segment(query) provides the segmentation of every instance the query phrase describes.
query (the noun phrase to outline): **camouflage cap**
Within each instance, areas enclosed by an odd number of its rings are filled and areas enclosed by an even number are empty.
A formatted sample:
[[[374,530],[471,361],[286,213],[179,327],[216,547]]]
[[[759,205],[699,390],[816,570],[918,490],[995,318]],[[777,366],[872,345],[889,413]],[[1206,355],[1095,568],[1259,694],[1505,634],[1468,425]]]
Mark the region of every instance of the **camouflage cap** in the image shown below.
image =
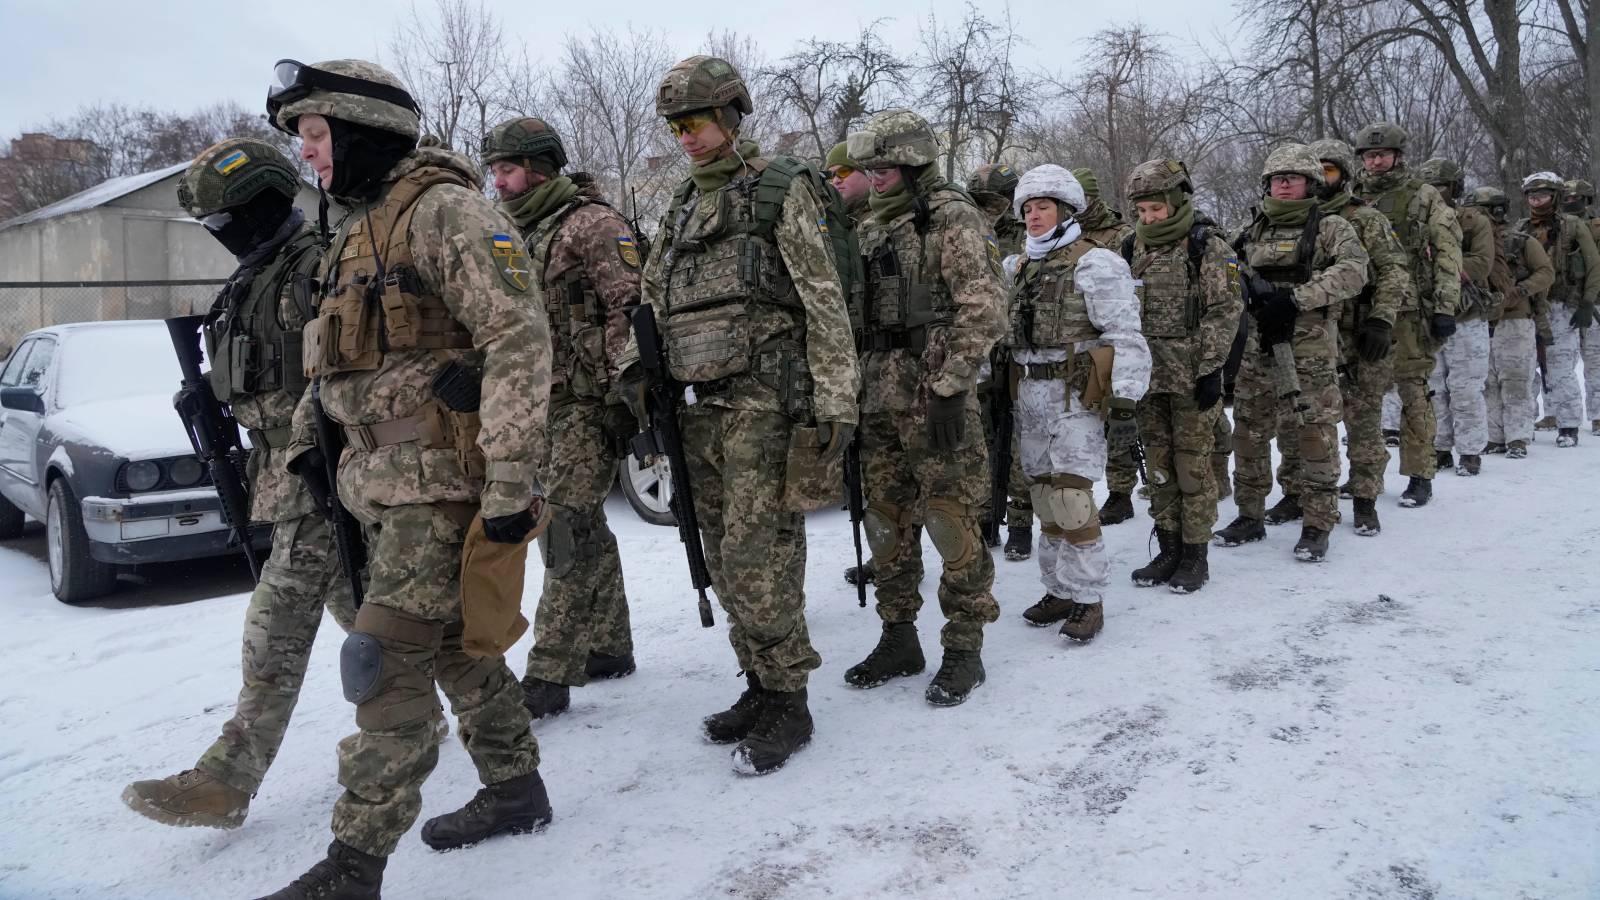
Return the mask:
[[[1454,161],[1441,157],[1435,157],[1427,160],[1419,168],[1418,173],[1420,178],[1427,183],[1434,185],[1452,185],[1461,183],[1465,177],[1462,167]]]
[[[1013,199],[1013,215],[1019,219],[1023,219],[1023,207],[1029,199],[1049,198],[1066,206],[1070,214],[1075,215],[1082,212],[1088,205],[1081,183],[1072,173],[1060,166],[1052,164],[1044,164],[1030,169],[1020,178]]]
[[[1496,187],[1485,185],[1476,188],[1464,198],[1463,205],[1467,206],[1488,207],[1509,205],[1509,198],[1503,191]]]
[[[1294,143],[1285,143],[1277,146],[1270,151],[1263,167],[1262,178],[1264,184],[1273,176],[1283,174],[1302,174],[1312,184],[1325,187],[1326,181],[1321,161],[1306,144]]]
[[[1170,202],[1169,192],[1176,191],[1186,194],[1192,194],[1194,190],[1186,165],[1182,161],[1168,158],[1148,160],[1138,165],[1130,173],[1126,184],[1128,201],[1157,197]]]
[[[732,106],[740,115],[749,115],[753,110],[753,104],[747,87],[740,74],[732,64],[721,58],[705,55],[696,55],[680,61],[664,75],[657,90],[656,111],[659,116],[668,118],[696,111]]]
[[[1542,190],[1549,190],[1558,196],[1562,194],[1564,186],[1560,176],[1554,172],[1546,170],[1534,173],[1526,177],[1521,184],[1522,193],[1527,194]]]
[[[1097,176],[1091,168],[1085,167],[1080,167],[1071,170],[1073,176],[1077,179],[1089,201],[1093,201],[1099,199],[1098,183]]]
[[[246,138],[231,138],[213,145],[200,153],[184,173],[177,184],[177,196],[180,206],[193,217],[201,218],[241,205],[265,190],[276,190],[292,201],[298,192],[300,182],[294,165],[277,149],[256,139]]]
[[[847,150],[848,142],[840,142],[832,147],[828,152],[824,162],[824,170],[837,166],[847,166],[856,167],[855,162],[849,158]]]
[[[910,110],[898,108],[885,110],[874,115],[863,130],[850,134],[847,142],[849,155],[867,168],[883,168],[902,165],[919,166],[933,163],[939,157],[939,146],[931,128],[923,117]]]
[[[1595,196],[1595,189],[1592,183],[1583,179],[1569,179],[1564,184],[1564,192],[1567,197],[1582,197],[1592,201]]]
[[[974,170],[968,178],[966,186],[969,192],[975,195],[984,194],[991,194],[1011,199],[1019,181],[1019,175],[1011,166],[1004,164],[985,164]]]
[[[1378,121],[1364,128],[1356,142],[1355,149],[1357,153],[1363,153],[1368,150],[1381,149],[1404,150],[1407,135],[1403,128],[1397,124],[1385,121]]]
[[[501,160],[514,159],[534,159],[547,161],[554,171],[559,171],[568,161],[561,139],[551,126],[543,120],[535,117],[519,117],[498,124],[482,137],[480,153],[484,166]]]
[[[396,133],[415,139],[421,135],[420,118],[415,110],[374,97],[313,87],[305,96],[284,104],[275,110],[272,123],[281,130],[294,134],[298,117],[308,114],[320,115]],[[312,69],[392,88],[410,94],[400,79],[379,65],[364,60],[342,59],[312,64]],[[269,112],[274,106],[269,95]]]
[[[1362,170],[1357,160],[1355,152],[1349,144],[1338,139],[1326,138],[1311,143],[1308,148],[1323,163],[1332,163],[1340,168],[1345,178],[1350,178]]]

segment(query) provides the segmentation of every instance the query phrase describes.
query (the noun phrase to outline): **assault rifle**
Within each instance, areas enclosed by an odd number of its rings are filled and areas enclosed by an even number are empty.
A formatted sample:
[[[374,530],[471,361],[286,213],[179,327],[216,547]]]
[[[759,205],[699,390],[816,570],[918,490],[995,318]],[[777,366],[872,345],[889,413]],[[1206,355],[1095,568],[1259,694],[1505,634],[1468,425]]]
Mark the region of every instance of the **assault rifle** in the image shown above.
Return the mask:
[[[1012,455],[1014,427],[1009,354],[998,349],[991,355],[990,414],[993,439],[990,448],[991,472],[990,499],[990,519],[985,524],[985,538],[989,545],[999,544],[1001,524],[1004,520],[1009,498],[1009,479],[1013,461]]]
[[[355,606],[360,608],[364,595],[362,576],[367,564],[367,551],[361,525],[343,504],[338,495],[338,467],[344,445],[344,431],[326,412],[320,396],[321,379],[312,381],[310,391],[314,412],[316,444],[322,456],[329,491],[325,513],[332,527],[336,552],[349,584]]]
[[[1304,401],[1298,377],[1292,344],[1293,332],[1292,324],[1285,330],[1261,328],[1259,317],[1276,289],[1271,283],[1252,273],[1247,284],[1249,312],[1257,319],[1259,341],[1263,354],[1269,357],[1272,380],[1280,403],[1288,403],[1302,421],[1310,406]]]
[[[237,544],[242,548],[254,577],[259,580],[261,565],[251,540],[249,491],[246,470],[248,456],[231,410],[218,400],[209,382],[200,371],[201,355],[199,329],[205,317],[199,314],[165,319],[182,375],[181,387],[174,399],[174,406],[183,423],[194,452],[208,472],[218,495],[222,520],[229,528],[229,545]]]
[[[864,503],[860,457],[861,432],[859,427],[854,433],[850,442],[845,449],[843,462],[846,496],[852,530],[857,573],[864,569],[861,530],[864,517]],[[855,582],[859,606],[865,608],[867,599],[866,586],[867,578],[858,576]]]
[[[683,385],[672,379],[668,366],[667,351],[658,331],[653,306],[643,303],[627,311],[640,355],[640,365],[645,381],[645,398],[649,427],[632,438],[631,448],[635,457],[644,463],[664,454],[668,459],[671,479],[670,507],[676,520],[680,539],[687,554],[692,586],[697,590],[699,616],[703,628],[714,625],[710,603],[706,593],[712,582],[706,561],[694,503],[688,465],[677,418],[683,395]]]

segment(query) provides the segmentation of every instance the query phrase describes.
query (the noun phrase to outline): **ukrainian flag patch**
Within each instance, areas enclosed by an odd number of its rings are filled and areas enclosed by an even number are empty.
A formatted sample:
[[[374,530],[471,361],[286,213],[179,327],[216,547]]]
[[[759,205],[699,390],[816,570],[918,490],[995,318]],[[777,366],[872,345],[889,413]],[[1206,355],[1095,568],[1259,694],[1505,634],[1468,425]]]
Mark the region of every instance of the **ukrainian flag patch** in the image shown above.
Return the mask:
[[[818,218],[817,223],[818,229],[821,234],[826,236],[830,233],[826,218],[825,216]]]
[[[996,238],[992,233],[984,234],[984,240],[991,262],[997,264],[1001,261],[1001,252]]]
[[[616,242],[620,260],[629,268],[638,269],[641,265],[641,260],[635,240],[630,236],[617,236]]]
[[[237,150],[216,161],[213,166],[222,175],[226,176],[249,162],[249,158],[243,150]]]
[[[531,270],[531,264],[524,250],[510,235],[502,233],[493,233],[489,238],[491,253],[495,260],[497,271],[506,284],[518,292],[526,292],[530,286],[529,277]]]

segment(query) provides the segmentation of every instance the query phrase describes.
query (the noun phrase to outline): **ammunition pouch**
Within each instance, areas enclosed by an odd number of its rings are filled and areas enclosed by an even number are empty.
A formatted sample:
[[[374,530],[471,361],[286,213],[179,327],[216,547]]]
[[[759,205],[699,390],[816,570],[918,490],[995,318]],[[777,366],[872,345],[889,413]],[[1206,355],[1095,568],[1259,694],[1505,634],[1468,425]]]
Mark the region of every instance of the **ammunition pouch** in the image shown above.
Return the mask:
[[[844,481],[843,454],[834,454],[826,460],[822,454],[823,448],[817,427],[797,425],[791,427],[785,469],[785,478],[782,505],[786,511],[804,513],[840,502]]]
[[[856,336],[858,351],[893,349],[913,349],[920,353],[927,343],[927,329],[932,326],[948,325],[954,322],[955,302],[944,283],[921,280],[907,272],[901,262],[899,252],[886,242],[866,258],[866,274],[862,320]]]
[[[456,412],[448,409],[441,403],[429,403],[416,415],[381,422],[344,427],[345,437],[350,447],[370,453],[381,447],[413,442],[423,449],[455,449],[463,472],[470,479],[483,479],[486,467],[485,460],[476,442],[481,425],[477,412]]]

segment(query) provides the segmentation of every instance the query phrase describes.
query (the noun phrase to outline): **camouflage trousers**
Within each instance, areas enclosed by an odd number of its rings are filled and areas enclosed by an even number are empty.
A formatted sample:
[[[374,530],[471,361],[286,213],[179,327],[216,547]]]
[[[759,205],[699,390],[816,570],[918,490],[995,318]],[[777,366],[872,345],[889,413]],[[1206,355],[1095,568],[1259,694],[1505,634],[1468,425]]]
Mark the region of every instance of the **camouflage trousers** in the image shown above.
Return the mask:
[[[1232,494],[1232,483],[1229,467],[1233,444],[1233,426],[1230,417],[1222,411],[1219,403],[1219,411],[1213,422],[1213,444],[1210,458],[1214,481],[1217,487],[1219,497]]]
[[[1465,455],[1481,455],[1486,442],[1486,403],[1484,394],[1488,373],[1490,342],[1488,323],[1480,319],[1458,322],[1456,332],[1446,340],[1438,355],[1429,383],[1436,423],[1433,447],[1437,451],[1455,451]]]
[[[1108,455],[1105,473],[1108,491],[1132,495],[1138,486],[1137,467],[1130,450],[1120,453]],[[1149,468],[1147,459],[1147,473]]]
[[[356,706],[357,732],[339,743],[339,780],[345,789],[333,808],[333,832],[340,841],[369,854],[388,856],[421,811],[421,788],[438,761],[434,722],[440,714],[436,688],[442,689],[458,722],[458,733],[485,785],[532,773],[539,765],[539,753],[517,679],[501,657],[478,659],[463,651],[460,564],[466,530],[477,511],[477,504],[449,502],[362,508],[346,483],[340,493],[365,524],[369,558],[365,602],[356,616],[354,632],[375,638],[381,650],[380,670],[370,697]]]
[[[1401,403],[1399,474],[1430,479],[1435,475],[1436,463],[1433,444],[1436,423],[1427,380],[1433,371],[1437,349],[1417,311],[1404,311],[1399,314],[1394,327],[1395,341],[1393,351],[1395,384]]]
[[[787,692],[805,688],[809,673],[822,663],[810,641],[805,616],[804,578],[806,543],[803,516],[782,507],[791,421],[779,412],[740,410],[699,403],[686,407],[679,418],[707,563],[717,598],[730,623],[729,638],[741,669],[756,674],[764,688]]]
[[[1270,357],[1264,356],[1254,331],[1249,338],[1236,384],[1234,417],[1235,497],[1240,514],[1258,519],[1265,518],[1265,500],[1272,487],[1271,440],[1277,434],[1281,452],[1290,447],[1281,471],[1303,509],[1305,525],[1331,530],[1338,520],[1337,493],[1340,465],[1336,424],[1342,417],[1342,401],[1335,369],[1339,355],[1333,324],[1317,313],[1300,316],[1292,344],[1300,393],[1296,409],[1285,408],[1270,374]],[[1289,420],[1280,431],[1280,416]]]
[[[1490,355],[1485,392],[1486,406],[1486,438],[1488,442],[1503,443],[1514,441],[1532,442],[1534,436],[1537,353],[1534,321],[1530,318],[1504,320],[1495,323],[1490,341]]]
[[[1591,422],[1600,420],[1600,324],[1580,331],[1580,348],[1584,369],[1584,381],[1586,416]]]
[[[1580,348],[1580,333],[1570,323],[1576,307],[1563,302],[1551,302],[1549,314],[1552,341],[1545,351],[1547,389],[1543,398],[1545,414],[1556,417],[1558,428],[1575,428],[1582,425],[1583,405],[1576,369]]]
[[[245,619],[241,667],[243,683],[234,712],[214,744],[201,757],[196,766],[238,790],[254,795],[279,750],[302,686],[311,649],[326,608],[345,631],[352,629],[356,612],[348,582],[341,572],[329,524],[321,515],[314,514],[275,523],[271,554],[262,567],[261,579],[251,596]]]
[[[1207,410],[1199,410],[1191,394],[1153,393],[1141,398],[1137,408],[1139,431],[1144,447],[1147,474],[1151,483],[1150,512],[1156,527],[1165,531],[1181,530],[1183,543],[1209,543],[1217,517],[1217,487],[1210,459],[1215,441],[1215,421],[1223,412],[1220,403]]]
[[[613,483],[618,460],[605,426],[606,406],[602,401],[578,399],[559,389],[552,393],[548,424],[549,446],[548,461],[539,474],[555,516],[540,545],[546,569],[534,623],[535,643],[529,651],[525,674],[548,682],[574,686],[586,684],[585,664],[590,651],[620,657],[633,653],[630,622],[617,541],[607,524],[604,503]]]
[[[1374,499],[1383,492],[1385,474],[1390,456],[1384,440],[1382,420],[1386,397],[1393,382],[1393,352],[1375,363],[1352,358],[1341,381],[1349,477],[1352,496],[1363,499]],[[1347,336],[1347,345],[1354,346],[1354,334]]]
[[[984,625],[998,619],[999,607],[992,593],[995,565],[981,538],[978,521],[989,491],[985,446],[978,431],[980,419],[976,401],[968,401],[963,445],[954,451],[936,451],[928,446],[925,408],[864,414],[861,429],[862,478],[869,522],[881,523],[872,541],[876,606],[882,622],[914,622],[924,602],[919,589],[924,570],[917,526],[925,526],[944,561],[937,594],[946,622],[941,633],[942,647],[974,651],[982,648]]]

